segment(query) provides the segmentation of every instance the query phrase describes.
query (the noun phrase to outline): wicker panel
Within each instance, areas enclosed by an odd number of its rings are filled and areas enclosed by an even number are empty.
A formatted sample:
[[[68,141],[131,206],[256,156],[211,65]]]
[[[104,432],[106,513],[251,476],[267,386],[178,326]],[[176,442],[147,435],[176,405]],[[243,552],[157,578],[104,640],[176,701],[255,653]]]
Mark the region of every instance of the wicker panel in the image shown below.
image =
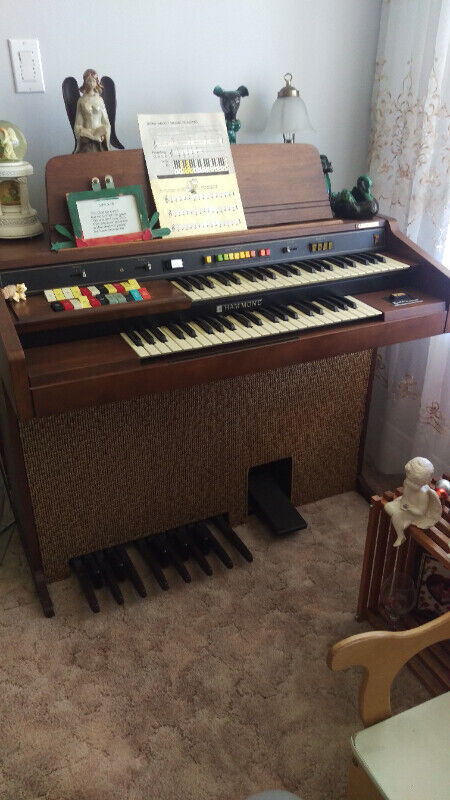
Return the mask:
[[[353,488],[369,372],[371,353],[366,351],[234,379],[33,420],[20,424],[26,465],[46,575],[49,582],[66,576],[70,557],[227,511],[234,523],[244,520],[247,512],[247,476],[250,466],[292,456],[292,498],[296,505]]]

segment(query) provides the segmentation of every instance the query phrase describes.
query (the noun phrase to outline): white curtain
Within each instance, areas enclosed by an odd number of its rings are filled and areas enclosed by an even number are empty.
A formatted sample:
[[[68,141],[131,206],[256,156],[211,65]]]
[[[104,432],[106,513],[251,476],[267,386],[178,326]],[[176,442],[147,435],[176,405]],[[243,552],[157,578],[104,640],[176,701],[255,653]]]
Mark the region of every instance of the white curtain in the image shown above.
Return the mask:
[[[380,211],[396,218],[404,232],[428,252],[449,267],[450,257],[450,0],[384,0],[382,11],[373,96],[369,170],[374,183],[373,192],[380,202]],[[436,475],[450,471],[450,334],[382,348],[378,352],[367,440],[366,457],[377,470],[386,474],[401,473],[407,460],[416,455],[426,456],[434,463]]]

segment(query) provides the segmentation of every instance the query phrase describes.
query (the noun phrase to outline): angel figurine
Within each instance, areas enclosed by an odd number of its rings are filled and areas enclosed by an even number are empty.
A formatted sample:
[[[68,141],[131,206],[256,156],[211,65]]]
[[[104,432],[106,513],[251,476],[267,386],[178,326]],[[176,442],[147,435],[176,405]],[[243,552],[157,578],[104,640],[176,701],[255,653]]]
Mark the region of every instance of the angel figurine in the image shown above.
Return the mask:
[[[75,137],[75,153],[104,151],[111,150],[113,146],[119,149],[124,149],[117,137],[115,131],[115,122],[116,104],[115,85],[111,78],[103,76],[100,83],[96,70],[88,69],[83,73],[83,84],[79,88],[76,79],[70,76],[64,80],[62,86],[63,96],[67,112]]]
[[[394,547],[401,545],[405,540],[404,529],[412,524],[422,529],[427,529],[436,523],[441,518],[442,510],[439,495],[428,485],[433,476],[434,466],[427,458],[417,457],[410,460],[405,466],[405,477],[402,496],[395,499],[385,504],[384,509],[391,517],[397,536]]]

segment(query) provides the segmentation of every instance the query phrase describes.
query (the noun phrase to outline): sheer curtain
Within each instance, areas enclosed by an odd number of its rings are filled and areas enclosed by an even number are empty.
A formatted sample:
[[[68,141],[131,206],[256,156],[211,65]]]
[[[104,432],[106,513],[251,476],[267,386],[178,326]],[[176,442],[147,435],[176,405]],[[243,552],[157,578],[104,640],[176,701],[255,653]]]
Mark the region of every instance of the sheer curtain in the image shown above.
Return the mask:
[[[396,218],[404,232],[425,250],[450,267],[450,0],[392,0],[383,3],[373,96],[369,170],[374,183],[374,195],[380,200],[380,211]],[[426,456],[433,462],[436,474],[450,471],[450,333],[439,337],[382,348],[378,351],[367,439],[366,456],[369,464],[384,474],[401,473],[407,460],[416,455]]]

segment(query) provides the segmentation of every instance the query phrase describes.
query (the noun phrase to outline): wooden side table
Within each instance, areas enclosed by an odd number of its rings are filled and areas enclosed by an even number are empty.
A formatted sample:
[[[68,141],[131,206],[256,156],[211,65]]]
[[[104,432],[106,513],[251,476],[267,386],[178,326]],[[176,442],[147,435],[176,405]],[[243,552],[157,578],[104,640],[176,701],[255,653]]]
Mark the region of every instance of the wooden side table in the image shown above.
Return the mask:
[[[384,510],[385,504],[403,493],[401,487],[394,492],[386,492],[381,496],[372,496],[371,501],[357,607],[357,620],[367,620],[374,628],[385,629],[388,620],[380,600],[380,591],[384,581],[389,574],[402,572],[410,575],[414,582],[418,581],[422,556],[425,551],[450,571],[450,507],[444,506],[441,520],[434,526],[424,531],[411,524],[405,531],[406,541],[398,548],[393,547],[396,536],[390,517]],[[450,640],[431,647],[421,652],[407,664],[430,692],[435,695],[450,690]],[[411,628],[422,624],[427,619],[416,609],[401,619],[400,627]]]

